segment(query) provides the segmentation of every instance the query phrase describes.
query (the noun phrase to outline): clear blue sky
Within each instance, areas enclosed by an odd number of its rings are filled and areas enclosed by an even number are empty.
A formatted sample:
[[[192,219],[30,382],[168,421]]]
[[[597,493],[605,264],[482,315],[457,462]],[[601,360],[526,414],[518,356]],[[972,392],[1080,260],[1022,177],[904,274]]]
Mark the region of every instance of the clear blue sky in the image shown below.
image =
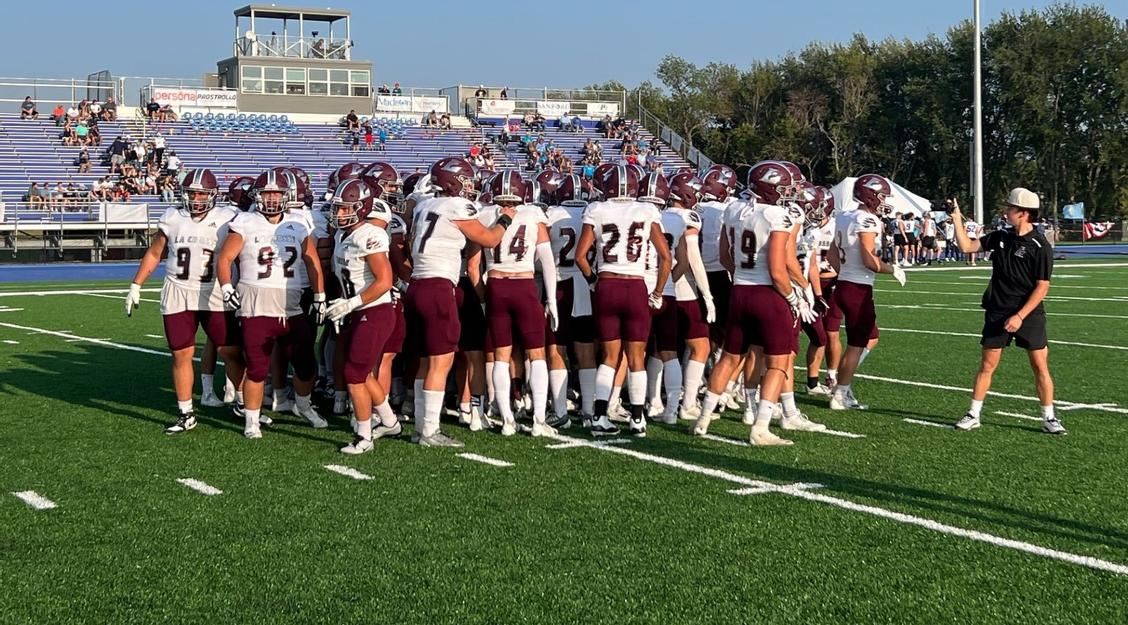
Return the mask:
[[[678,2],[655,0],[645,3],[578,0],[537,0],[490,2],[332,0],[332,7],[349,9],[353,15],[354,57],[374,61],[374,83],[399,81],[406,86],[435,87],[481,83],[519,87],[575,87],[616,78],[630,88],[653,76],[660,58],[671,53],[701,64],[716,60],[744,67],[756,59],[776,59],[813,41],[845,41],[856,31],[876,40],[890,36],[918,39],[932,33],[940,34],[971,14],[972,0],[817,0]],[[26,77],[80,77],[107,68],[116,76],[197,77],[216,70],[215,61],[230,55],[234,31],[233,10],[247,2],[188,0],[161,2],[114,1],[92,11],[89,0],[6,3],[5,59],[0,65],[0,75]],[[985,23],[1003,12],[1045,7],[1048,0],[982,0]],[[1128,0],[1103,3],[1113,15],[1128,19]],[[424,8],[442,18],[421,18]]]

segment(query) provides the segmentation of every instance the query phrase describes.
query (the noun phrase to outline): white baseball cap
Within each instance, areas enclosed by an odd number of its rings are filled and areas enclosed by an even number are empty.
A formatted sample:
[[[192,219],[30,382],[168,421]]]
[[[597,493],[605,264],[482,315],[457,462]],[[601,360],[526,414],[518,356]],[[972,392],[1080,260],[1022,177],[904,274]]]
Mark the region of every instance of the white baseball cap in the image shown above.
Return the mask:
[[[1040,210],[1040,200],[1037,194],[1025,188],[1018,187],[1011,190],[1007,198],[1006,205],[1025,210]]]

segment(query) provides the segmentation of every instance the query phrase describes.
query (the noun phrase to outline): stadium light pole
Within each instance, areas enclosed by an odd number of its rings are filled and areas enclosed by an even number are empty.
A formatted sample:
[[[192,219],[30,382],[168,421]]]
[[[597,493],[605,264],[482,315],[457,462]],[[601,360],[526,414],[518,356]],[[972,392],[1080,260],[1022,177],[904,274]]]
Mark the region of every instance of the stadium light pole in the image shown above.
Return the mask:
[[[977,223],[984,224],[983,171],[982,103],[981,19],[980,14],[980,0],[973,0],[974,16],[974,86],[973,90],[974,110],[974,152],[973,171],[974,215]]]

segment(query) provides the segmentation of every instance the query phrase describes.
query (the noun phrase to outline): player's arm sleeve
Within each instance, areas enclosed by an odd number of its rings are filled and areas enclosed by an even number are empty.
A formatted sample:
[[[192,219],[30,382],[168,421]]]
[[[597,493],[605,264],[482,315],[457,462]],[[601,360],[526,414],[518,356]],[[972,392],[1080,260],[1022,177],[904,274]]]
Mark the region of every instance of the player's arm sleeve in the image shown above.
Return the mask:
[[[707,275],[701,256],[698,234],[685,235],[686,257],[692,277],[698,292],[701,296],[708,299],[712,299],[711,289],[710,288]]]
[[[546,301],[556,303],[556,290],[558,278],[555,262],[555,258],[550,241],[536,244],[535,257],[540,266],[546,294]]]

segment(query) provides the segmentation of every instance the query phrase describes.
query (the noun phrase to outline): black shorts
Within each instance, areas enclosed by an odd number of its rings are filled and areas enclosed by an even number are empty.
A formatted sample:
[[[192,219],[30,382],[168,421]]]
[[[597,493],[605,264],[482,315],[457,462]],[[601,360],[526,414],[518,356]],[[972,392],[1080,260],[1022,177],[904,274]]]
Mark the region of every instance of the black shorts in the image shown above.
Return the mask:
[[[917,235],[911,233],[907,235],[907,244],[910,246],[915,246],[917,243]]]
[[[922,238],[922,244],[924,248],[930,250],[934,248],[936,244],[936,237],[926,236]]]
[[[1038,350],[1047,346],[1046,318],[1044,313],[1034,313],[1027,317],[1017,332],[1013,333],[1007,332],[1005,328],[1006,320],[1014,313],[1000,313],[989,311],[985,313],[985,319],[982,334],[981,345],[986,348],[1004,348],[1010,345],[1012,339],[1018,347],[1028,350]]]
[[[894,235],[893,239],[894,241],[894,245],[898,246],[902,246],[906,245],[906,237],[900,233]]]

